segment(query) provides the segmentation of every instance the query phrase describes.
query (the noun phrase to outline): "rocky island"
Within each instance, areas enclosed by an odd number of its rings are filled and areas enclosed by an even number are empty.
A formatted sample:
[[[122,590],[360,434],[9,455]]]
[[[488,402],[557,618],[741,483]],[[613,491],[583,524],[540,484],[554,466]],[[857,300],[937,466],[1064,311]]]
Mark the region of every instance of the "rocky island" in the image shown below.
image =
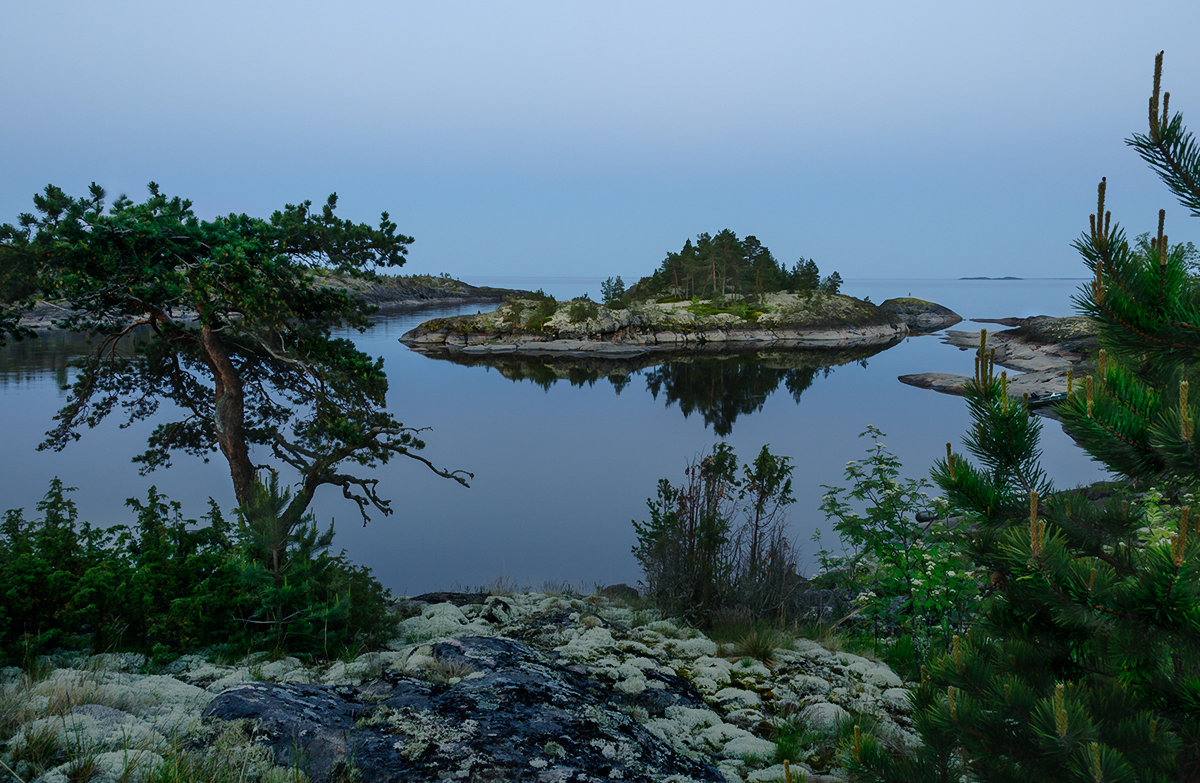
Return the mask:
[[[559,303],[548,297],[510,299],[493,312],[431,320],[406,333],[400,340],[416,350],[490,354],[513,353],[631,357],[660,351],[721,352],[780,347],[840,349],[890,345],[910,333],[907,324],[868,302],[839,294],[774,292],[757,299],[730,297],[720,303],[710,300],[678,300],[634,302],[626,306],[611,307],[584,300]]]
[[[601,287],[602,304],[585,296],[561,303],[541,292],[509,300],[494,312],[431,320],[404,334],[400,341],[421,352],[448,354],[517,354],[574,357],[584,356],[624,358],[660,353],[730,353],[780,348],[849,349],[889,346],[913,331],[937,330],[962,319],[944,307],[917,299],[894,299],[880,305],[838,293],[843,280],[836,271],[823,278],[814,260],[801,258],[790,268],[777,261],[755,236],[740,238],[727,228],[715,235],[704,233],[686,241],[680,251],[669,253],[658,269],[627,289],[619,277],[607,279]]]

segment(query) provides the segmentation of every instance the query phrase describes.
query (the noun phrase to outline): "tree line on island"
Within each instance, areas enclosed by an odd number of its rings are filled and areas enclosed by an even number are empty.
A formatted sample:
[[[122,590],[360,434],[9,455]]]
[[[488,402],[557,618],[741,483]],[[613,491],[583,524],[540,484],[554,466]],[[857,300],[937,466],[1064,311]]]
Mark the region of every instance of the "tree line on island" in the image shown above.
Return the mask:
[[[834,294],[839,292],[843,280],[837,271],[822,278],[815,260],[801,258],[790,268],[775,258],[767,247],[753,234],[741,239],[727,227],[714,235],[700,233],[694,241],[687,239],[680,251],[668,253],[658,269],[627,288],[620,276],[607,278],[601,285],[601,298],[608,307],[659,297],[686,299],[721,299],[730,294],[747,297],[782,291],[804,294],[817,291]]]

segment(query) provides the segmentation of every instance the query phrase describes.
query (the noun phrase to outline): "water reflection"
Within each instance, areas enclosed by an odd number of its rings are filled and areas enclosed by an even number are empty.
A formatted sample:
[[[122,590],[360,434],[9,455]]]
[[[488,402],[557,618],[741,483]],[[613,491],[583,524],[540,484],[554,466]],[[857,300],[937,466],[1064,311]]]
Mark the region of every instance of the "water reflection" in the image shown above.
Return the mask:
[[[686,419],[696,412],[719,438],[730,435],[739,416],[760,412],[769,396],[782,385],[797,403],[818,376],[825,377],[837,366],[853,363],[866,367],[866,359],[891,346],[886,345],[844,350],[799,350],[746,352],[727,355],[668,354],[659,353],[633,358],[529,356],[498,354],[429,353],[430,357],[466,366],[484,366],[514,381],[529,381],[547,390],[559,382],[581,387],[607,381],[618,395],[639,375],[654,399],[662,398],[668,408],[676,405]]]
[[[62,331],[48,331],[31,338],[19,340],[9,340],[0,350],[0,387],[17,386],[33,383],[42,383],[47,375],[52,376],[60,387],[68,381],[68,373],[72,360],[88,351],[91,343],[85,335]]]
[[[44,384],[46,377],[52,377],[59,388],[67,386],[70,371],[89,355],[94,353],[100,338],[90,334],[56,330],[46,330],[20,340],[8,340],[0,349],[0,387]],[[139,327],[131,332],[118,348],[118,353],[125,354],[131,352],[148,338],[150,334],[146,327]]]

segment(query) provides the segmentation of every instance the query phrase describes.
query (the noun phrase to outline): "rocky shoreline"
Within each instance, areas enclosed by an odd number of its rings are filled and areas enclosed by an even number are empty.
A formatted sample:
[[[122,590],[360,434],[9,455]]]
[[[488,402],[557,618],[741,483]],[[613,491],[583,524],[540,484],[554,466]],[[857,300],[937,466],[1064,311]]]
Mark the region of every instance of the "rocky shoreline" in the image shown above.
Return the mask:
[[[982,323],[993,323],[1012,328],[996,332],[989,331],[986,337],[988,347],[995,350],[995,364],[1017,372],[1008,376],[1008,392],[1015,399],[1022,399],[1027,393],[1032,400],[1066,392],[1068,372],[1079,378],[1085,375],[1092,365],[1092,355],[1098,347],[1095,324],[1087,317],[1066,317],[1034,316],[1026,318],[1010,318],[994,320],[976,319]],[[971,380],[968,376],[937,372],[926,372],[899,376],[898,380],[906,384],[950,394],[961,395]],[[980,331],[947,331],[942,342],[967,350],[979,349]]]
[[[406,276],[382,276],[374,280],[342,277],[327,278],[323,282],[333,288],[353,291],[359,296],[377,307],[383,313],[459,304],[502,302],[511,297],[529,295],[529,291],[472,285],[453,278],[424,275]],[[66,317],[71,311],[60,303],[41,301],[34,304],[19,320],[18,326],[39,331],[56,329],[55,321]]]
[[[610,308],[588,301],[558,303],[548,299],[511,299],[495,312],[431,320],[402,335],[401,342],[423,353],[510,354],[549,356],[629,358],[657,353],[750,351],[773,348],[841,349],[891,345],[907,336],[916,325],[937,328],[962,319],[945,308],[922,300],[892,300],[892,309],[837,294],[813,293],[801,295],[782,292],[751,299],[734,299],[722,303],[678,301],[639,302]]]
[[[785,758],[794,779],[816,783],[846,780],[838,765],[841,741],[857,726],[899,751],[916,745],[905,683],[886,665],[804,639],[778,637],[765,646],[719,644],[692,629],[612,595],[528,594],[436,594],[399,601],[395,609],[405,618],[388,646],[347,660],[316,665],[262,656],[232,664],[213,663],[200,655],[187,655],[151,674],[142,655],[118,654],[60,660],[38,680],[15,668],[0,669],[0,689],[7,716],[18,715],[0,757],[26,779],[43,783],[66,781],[76,760],[37,771],[21,752],[33,741],[82,747],[101,775],[93,780],[144,780],[182,752],[220,755],[259,780],[532,781],[655,781],[731,783],[783,783]]]
[[[530,356],[561,356],[568,357],[599,356],[615,358],[632,358],[651,354],[680,352],[717,353],[782,348],[844,349],[892,345],[909,334],[906,328],[892,324],[880,324],[824,329],[706,329],[694,332],[666,331],[642,331],[626,334],[614,340],[557,338],[534,335],[501,335],[477,333],[460,335],[449,333],[414,335],[407,333],[402,341],[412,349],[426,352],[439,349],[466,354],[503,354],[518,353]]]

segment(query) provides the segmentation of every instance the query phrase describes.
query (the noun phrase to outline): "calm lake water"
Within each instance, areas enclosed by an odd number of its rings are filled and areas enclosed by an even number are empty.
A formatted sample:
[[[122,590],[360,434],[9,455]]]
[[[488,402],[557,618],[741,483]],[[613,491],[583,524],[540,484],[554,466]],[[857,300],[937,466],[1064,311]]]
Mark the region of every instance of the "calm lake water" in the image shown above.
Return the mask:
[[[539,365],[467,366],[419,355],[398,344],[399,335],[425,319],[482,309],[474,305],[391,315],[356,340],[364,351],[384,358],[391,385],[388,404],[406,424],[431,427],[424,454],[438,464],[475,472],[470,490],[439,478],[414,461],[397,459],[380,471],[381,493],[392,499],[396,513],[363,526],[354,505],[328,487],[313,506],[323,524],[336,519],[336,543],[399,594],[485,585],[501,580],[529,587],[566,583],[578,587],[639,580],[631,519],[645,519],[645,503],[661,476],[677,480],[685,463],[724,438],[744,458],[753,457],[764,443],[796,462],[791,527],[807,564],[812,565],[812,532],[830,528],[817,509],[825,484],[842,484],[845,462],[862,457],[868,442],[857,437],[869,424],[880,428],[912,477],[922,477],[950,440],[957,447],[969,421],[962,399],[902,385],[896,376],[925,370],[971,374],[973,354],[942,344],[936,335],[914,337],[870,357],[838,355],[834,366],[824,367],[821,356],[774,355],[756,362],[730,359],[671,366],[550,369]],[[0,475],[0,509],[24,507],[30,515],[54,475],[73,488],[82,515],[97,525],[129,521],[124,499],[144,495],[151,484],[179,503],[189,518],[203,514],[210,495],[227,510],[234,504],[224,460],[205,463],[181,457],[172,469],[141,477],[129,459],[141,450],[149,427],[122,429],[107,423],[61,453],[35,451],[65,395],[59,390],[73,344],[60,336],[48,336],[0,349],[0,412],[5,440]],[[944,304],[967,318],[1073,314],[1069,299],[1081,281],[851,280],[843,291],[877,301],[909,294]],[[1095,481],[1104,475],[1050,420],[1043,420],[1044,464],[1059,487]],[[598,291],[598,280],[497,278],[476,283],[543,289],[561,298]]]

